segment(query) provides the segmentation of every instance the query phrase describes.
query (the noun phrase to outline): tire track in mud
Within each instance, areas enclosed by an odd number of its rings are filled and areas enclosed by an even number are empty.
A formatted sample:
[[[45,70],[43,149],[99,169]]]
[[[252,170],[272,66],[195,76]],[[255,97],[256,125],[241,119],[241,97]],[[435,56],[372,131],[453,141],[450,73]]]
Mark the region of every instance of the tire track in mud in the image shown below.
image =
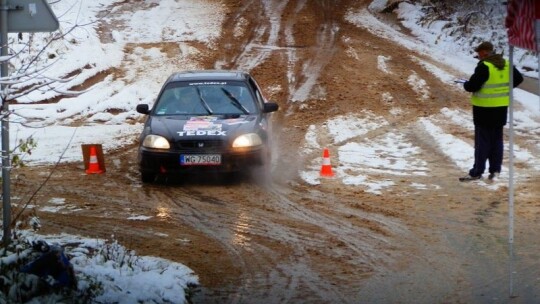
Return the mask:
[[[349,214],[353,213],[362,220],[373,222],[382,227],[382,230],[402,233],[406,233],[406,229],[395,220],[384,216],[380,214],[369,214],[365,211],[355,212],[353,210],[342,205],[340,198],[332,193],[318,193],[315,197],[308,193],[303,193],[301,198],[294,194],[288,189],[274,185],[270,191],[270,195],[274,196],[279,203],[283,214],[298,220],[308,223],[316,223],[317,227],[324,233],[337,240],[351,251],[350,254],[356,256],[360,256],[362,261],[372,266],[387,263],[391,260],[379,252],[377,247],[388,245],[389,241],[385,235],[375,233],[366,227],[358,226],[343,221],[342,218]],[[321,212],[318,210],[309,208],[293,201],[290,199],[298,199],[298,202],[303,201],[311,200],[318,203],[323,203],[331,201],[336,209],[332,212]]]
[[[234,28],[246,28],[242,23],[245,19],[238,17],[248,10],[248,6],[260,7],[262,12],[256,17],[249,20],[250,29],[248,33],[242,33],[243,38],[248,40],[236,46],[238,51],[217,60],[216,67],[229,67],[247,71],[251,71],[263,64],[274,54],[284,53],[287,58],[287,70],[284,75],[287,77],[289,101],[305,101],[310,97],[318,83],[318,78],[336,50],[335,45],[338,29],[337,20],[331,20],[332,12],[337,4],[324,1],[311,2],[304,0],[295,2],[287,0],[275,1],[262,0],[260,1],[251,1],[239,10],[241,11],[228,19],[236,22]],[[307,37],[302,39],[315,40],[315,44],[306,48],[305,41],[298,41],[294,38],[300,32],[297,17],[304,10],[315,12],[320,11],[324,16],[323,21],[316,32],[316,37]],[[318,98],[322,98],[325,92],[319,92]],[[289,6],[294,6],[291,13],[285,10],[290,10]],[[285,17],[290,19],[284,21]]]
[[[238,52],[233,53],[232,58],[228,57],[217,60],[217,67],[228,66],[234,65],[233,69],[237,69],[244,70],[249,72],[262,63],[270,56],[277,47],[278,38],[278,34],[280,30],[281,17],[283,10],[288,3],[288,0],[284,0],[280,2],[276,1],[256,1],[252,0],[241,8],[240,13],[244,13],[250,5],[253,12],[253,7],[260,8],[262,12],[258,14],[257,18],[253,18],[249,20],[250,30],[248,33],[242,33],[242,36],[249,38],[247,42],[243,42],[240,46],[236,44],[235,47],[240,47]],[[235,27],[245,28],[240,24],[238,24],[239,14],[236,14],[232,19],[236,25]]]
[[[287,49],[288,65],[287,77],[289,85],[289,100],[293,102],[298,101],[305,101],[310,98],[312,94],[317,94],[314,98],[323,99],[325,96],[325,92],[317,92],[316,88],[320,75],[337,50],[335,45],[339,30],[338,21],[333,19],[334,9],[339,6],[339,1],[315,1],[318,7],[313,10],[322,12],[323,16],[323,22],[319,25],[315,45],[305,51],[294,48]],[[294,26],[299,27],[298,22],[295,17],[293,17],[286,22],[284,31],[285,39],[288,45],[296,45]],[[299,1],[292,16],[295,16],[305,7],[307,1]]]
[[[230,259],[234,261],[235,266],[240,267],[240,278],[237,278],[238,286],[230,285],[224,286],[224,290],[220,290],[218,294],[222,293],[227,295],[227,300],[233,303],[240,303],[246,300],[246,296],[250,294],[246,291],[251,289],[250,283],[253,279],[252,271],[248,266],[241,252],[223,235],[227,229],[227,223],[218,221],[219,215],[215,219],[216,213],[204,212],[205,208],[201,209],[195,207],[194,204],[200,203],[223,207],[222,212],[225,208],[225,204],[218,200],[205,195],[196,195],[194,190],[188,193],[174,189],[171,193],[163,193],[169,200],[173,204],[182,209],[182,216],[180,220],[219,243],[222,247],[226,249],[226,254],[230,256]],[[203,296],[206,302],[211,297],[213,292],[209,293],[206,289],[203,288]]]
[[[270,265],[275,263],[274,259],[275,253],[261,244],[250,242],[249,234],[262,234],[249,226],[251,225],[238,218],[237,214],[243,214],[242,207],[224,197],[219,198],[194,190],[184,191],[175,189],[172,194],[165,194],[173,204],[182,210],[182,220],[219,243],[226,249],[226,253],[231,256],[231,260],[240,267],[241,273],[240,277],[235,279],[237,286],[228,286],[210,291],[203,288],[203,294],[200,295],[204,302],[212,302],[213,297],[220,294],[226,294],[227,302],[240,303],[255,299],[265,300],[264,295],[254,292],[255,286],[274,286],[283,291],[287,289],[287,284],[278,282],[278,278],[268,278],[261,274],[271,273]],[[251,253],[258,252],[257,256]],[[234,211],[230,209],[239,207]],[[234,223],[235,219],[240,221]],[[213,205],[205,208],[209,204]]]
[[[382,246],[390,246],[384,235],[377,236],[370,230],[360,226],[351,225],[341,219],[342,214],[323,214],[294,202],[289,199],[285,189],[279,191],[275,185],[269,189],[261,188],[251,189],[254,198],[239,200],[237,196],[245,185],[241,184],[228,189],[206,189],[205,185],[198,185],[196,190],[190,186],[170,189],[145,188],[150,201],[167,201],[179,211],[173,211],[174,219],[183,222],[220,243],[230,257],[241,270],[241,276],[236,278],[238,286],[223,286],[210,290],[203,288],[205,302],[210,301],[219,295],[229,294],[228,299],[234,303],[243,303],[248,299],[271,303],[309,298],[309,294],[313,294],[313,300],[333,301],[337,299],[346,304],[352,295],[347,293],[355,288],[336,287],[334,281],[336,274],[328,274],[333,270],[341,276],[358,276],[358,272],[367,273],[376,265],[389,263],[394,259],[378,252]],[[379,214],[373,214],[371,219],[394,229],[403,229],[399,223],[391,223]],[[324,260],[329,259],[335,261],[327,265],[317,265],[320,259]],[[279,291],[280,300],[276,301],[275,294],[269,293],[269,289]],[[371,217],[365,212],[361,212],[362,219]],[[349,273],[344,269],[353,267],[356,271]],[[344,280],[341,284],[350,284],[349,280]],[[328,244],[335,244],[330,248],[325,248]]]
[[[275,301],[275,295],[269,292],[268,288],[261,290],[261,286],[270,287],[279,291],[280,296],[294,295],[296,288],[294,283],[295,279],[290,277],[289,273],[280,269],[279,263],[280,253],[274,250],[272,243],[280,240],[260,241],[251,241],[254,237],[266,238],[267,226],[257,227],[253,223],[265,223],[262,217],[251,218],[257,211],[243,206],[235,201],[234,196],[226,193],[217,194],[220,190],[210,191],[216,195],[202,193],[200,190],[188,189],[173,189],[172,193],[156,192],[159,196],[163,195],[177,208],[181,210],[179,220],[198,230],[217,242],[225,249],[235,267],[240,267],[240,276],[229,280],[229,284],[211,290],[202,286],[202,294],[195,296],[205,303],[220,303],[225,297],[228,303],[246,303],[254,300],[267,303]]]

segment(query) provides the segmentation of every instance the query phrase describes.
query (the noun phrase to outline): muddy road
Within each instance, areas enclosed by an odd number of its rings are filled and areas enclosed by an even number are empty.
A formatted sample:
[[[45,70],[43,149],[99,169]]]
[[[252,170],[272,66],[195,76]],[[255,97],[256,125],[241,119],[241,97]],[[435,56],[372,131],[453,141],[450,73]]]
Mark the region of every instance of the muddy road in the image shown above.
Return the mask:
[[[30,167],[14,170],[12,179],[16,201],[25,202],[46,179],[46,185],[37,192],[24,216],[38,215],[43,224],[42,233],[70,233],[93,237],[114,238],[141,255],[154,255],[185,264],[199,276],[201,285],[191,299],[195,303],[509,303],[509,271],[507,210],[508,190],[506,185],[491,188],[480,184],[462,184],[456,179],[465,173],[449,160],[418,121],[421,117],[439,117],[444,106],[468,114],[468,95],[435,77],[419,62],[427,62],[452,74],[452,68],[423,55],[415,53],[344,20],[348,9],[359,10],[370,1],[322,0],[225,0],[228,11],[222,37],[213,48],[194,43],[189,46],[200,49],[199,63],[206,68],[246,69],[256,77],[269,99],[280,104],[280,111],[274,115],[274,144],[271,176],[268,180],[252,174],[225,181],[218,177],[169,181],[142,185],[136,164],[136,144],[106,153],[106,174],[85,176],[82,162],[45,167]],[[390,181],[394,185],[378,193],[343,183],[339,177],[324,179],[317,185],[306,183],[299,175],[323,150],[304,151],[307,131],[315,126],[317,141],[335,156],[340,146],[323,127],[329,117],[354,113],[364,115],[367,111],[389,122],[370,131],[357,141],[377,141],[389,132],[395,132],[420,149],[417,158],[423,160],[425,175],[400,175],[382,170],[367,171],[371,178]],[[514,303],[540,302],[540,244],[537,236],[540,214],[540,173],[524,162],[518,165],[520,179],[516,186],[515,260]],[[441,118],[438,127],[470,143],[473,133]],[[538,131],[521,132],[515,141],[538,155]],[[413,89],[408,81],[411,73],[426,81],[427,93]],[[146,2],[124,0],[116,11],[143,9]],[[52,205],[53,198],[64,198],[67,203],[55,212],[40,211],[40,207]],[[160,47],[171,54],[171,62],[182,53],[174,44],[164,43]],[[105,40],[109,31],[122,27],[122,20],[101,25]],[[122,77],[131,67],[127,60],[122,70],[110,70],[115,77]],[[376,64],[382,55],[392,73],[382,71]],[[149,220],[129,220],[128,216],[149,215]],[[384,101],[381,92],[389,92],[393,97],[392,102]]]

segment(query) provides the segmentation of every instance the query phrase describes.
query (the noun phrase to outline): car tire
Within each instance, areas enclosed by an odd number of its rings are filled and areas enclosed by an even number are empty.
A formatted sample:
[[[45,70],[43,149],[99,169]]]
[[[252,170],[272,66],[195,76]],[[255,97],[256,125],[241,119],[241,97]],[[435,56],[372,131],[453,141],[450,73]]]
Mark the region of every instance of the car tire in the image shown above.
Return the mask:
[[[267,148],[261,155],[259,162],[252,167],[250,171],[251,178],[259,184],[262,185],[269,185],[272,179],[271,176],[271,156],[270,149]]]
[[[156,175],[154,173],[142,172],[141,175],[141,179],[142,183],[151,183],[155,181]]]

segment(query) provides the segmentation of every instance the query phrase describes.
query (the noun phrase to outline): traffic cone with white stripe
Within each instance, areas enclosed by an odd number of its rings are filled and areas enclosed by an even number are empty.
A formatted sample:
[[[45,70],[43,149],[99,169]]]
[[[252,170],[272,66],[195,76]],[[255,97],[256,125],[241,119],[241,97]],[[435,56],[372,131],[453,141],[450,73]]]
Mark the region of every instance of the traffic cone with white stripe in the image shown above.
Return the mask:
[[[323,154],[323,159],[321,168],[320,172],[320,176],[323,177],[332,177],[334,176],[334,172],[333,174],[332,169],[330,159],[329,152],[327,148],[325,148]]]
[[[90,149],[90,153],[88,169],[86,171],[87,174],[99,174],[104,172],[100,167],[99,162],[97,156],[96,147],[91,145]]]

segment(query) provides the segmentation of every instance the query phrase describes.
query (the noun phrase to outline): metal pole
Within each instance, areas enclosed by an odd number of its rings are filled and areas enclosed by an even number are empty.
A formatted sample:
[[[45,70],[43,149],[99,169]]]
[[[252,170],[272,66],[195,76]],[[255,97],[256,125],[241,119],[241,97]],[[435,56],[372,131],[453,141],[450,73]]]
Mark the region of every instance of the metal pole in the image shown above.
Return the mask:
[[[538,61],[538,76],[539,92],[538,90],[539,96],[539,112],[540,110],[540,16],[537,16],[537,20],[535,22],[536,45],[536,50]],[[535,6],[540,6],[540,4],[536,3]],[[537,7],[536,11],[538,12],[540,11]]]
[[[11,241],[11,214],[10,191],[10,168],[11,170],[9,151],[9,121],[8,117],[9,105],[6,95],[2,101],[2,109],[0,114],[3,115],[1,122],[2,164],[3,214],[3,244],[8,245]],[[0,0],[0,28],[1,56],[8,56],[8,5],[7,0]],[[7,61],[1,62],[1,77],[8,77],[8,65]],[[1,89],[4,94],[5,85],[1,85]]]
[[[509,99],[509,183],[508,190],[509,188],[508,196],[508,217],[509,223],[508,227],[509,231],[509,261],[510,283],[510,298],[514,297],[513,283],[514,277],[514,252],[513,248],[514,236],[514,173],[513,146],[514,142],[513,119],[513,85],[514,81],[513,76],[513,46],[510,44],[509,51],[510,72],[509,79],[510,81],[509,86],[510,90]]]

